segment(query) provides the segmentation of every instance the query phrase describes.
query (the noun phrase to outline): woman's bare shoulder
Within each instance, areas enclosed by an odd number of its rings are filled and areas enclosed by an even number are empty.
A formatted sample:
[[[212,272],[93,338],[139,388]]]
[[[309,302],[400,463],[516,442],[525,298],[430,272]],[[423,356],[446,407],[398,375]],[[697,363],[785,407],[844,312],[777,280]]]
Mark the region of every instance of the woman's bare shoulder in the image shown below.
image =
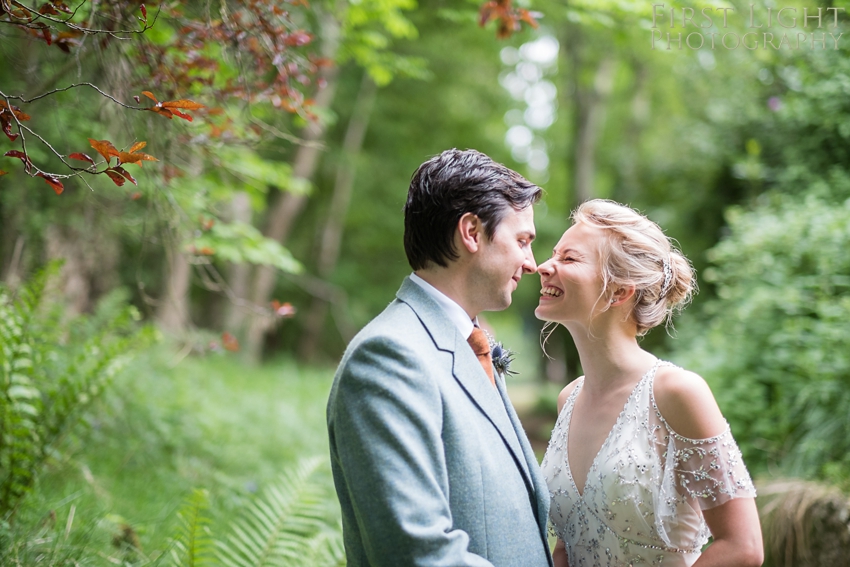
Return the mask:
[[[579,377],[581,378],[574,380],[566,385],[562,390],[558,396],[558,413],[560,414],[570,394],[574,391],[576,387],[579,382],[583,377]]]
[[[708,384],[701,376],[693,372],[677,367],[662,366],[655,377],[653,391],[657,408],[668,425],[679,435],[693,439],[706,439],[723,433],[726,428],[726,423]]]

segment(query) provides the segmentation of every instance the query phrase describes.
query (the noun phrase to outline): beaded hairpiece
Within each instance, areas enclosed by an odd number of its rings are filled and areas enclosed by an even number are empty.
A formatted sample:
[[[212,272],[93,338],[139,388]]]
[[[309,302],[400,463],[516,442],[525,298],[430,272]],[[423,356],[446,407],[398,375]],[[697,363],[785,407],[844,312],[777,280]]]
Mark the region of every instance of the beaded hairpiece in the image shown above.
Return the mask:
[[[661,288],[658,301],[660,302],[666,295],[669,291],[671,286],[672,280],[672,269],[669,260],[665,259],[662,262],[662,266],[664,275],[664,279]]]

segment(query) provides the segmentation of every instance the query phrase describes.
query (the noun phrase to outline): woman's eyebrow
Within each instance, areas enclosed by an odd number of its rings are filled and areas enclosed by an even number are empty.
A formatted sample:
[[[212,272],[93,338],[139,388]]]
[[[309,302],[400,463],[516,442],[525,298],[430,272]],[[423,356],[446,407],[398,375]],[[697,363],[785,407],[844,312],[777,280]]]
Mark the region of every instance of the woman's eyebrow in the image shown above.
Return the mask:
[[[572,248],[567,248],[559,252],[557,248],[556,248],[554,249],[553,250],[553,255],[562,254],[566,254],[570,253],[578,255],[581,255],[581,252]]]

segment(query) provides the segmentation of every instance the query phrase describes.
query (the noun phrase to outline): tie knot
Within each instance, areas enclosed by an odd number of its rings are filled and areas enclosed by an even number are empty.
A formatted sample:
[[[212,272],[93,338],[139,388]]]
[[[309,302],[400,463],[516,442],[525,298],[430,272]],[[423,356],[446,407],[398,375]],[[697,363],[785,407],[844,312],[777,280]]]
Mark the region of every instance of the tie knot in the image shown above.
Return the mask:
[[[489,341],[484,331],[478,327],[474,327],[472,333],[467,340],[476,356],[489,355],[490,349]]]

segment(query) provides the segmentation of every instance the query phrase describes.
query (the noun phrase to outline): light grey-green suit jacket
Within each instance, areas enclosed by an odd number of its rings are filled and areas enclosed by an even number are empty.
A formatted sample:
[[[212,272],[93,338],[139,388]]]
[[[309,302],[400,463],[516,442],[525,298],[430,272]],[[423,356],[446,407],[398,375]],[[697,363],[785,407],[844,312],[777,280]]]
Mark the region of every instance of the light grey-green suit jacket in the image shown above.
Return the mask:
[[[330,395],[327,417],[333,475],[342,513],[345,546],[349,567],[374,566],[458,567],[462,566],[545,567],[552,565],[546,534],[549,500],[547,488],[525,434],[507,396],[501,375],[496,377],[498,389],[493,387],[465,339],[436,303],[416,284],[405,278],[395,300],[354,338],[341,361]]]

